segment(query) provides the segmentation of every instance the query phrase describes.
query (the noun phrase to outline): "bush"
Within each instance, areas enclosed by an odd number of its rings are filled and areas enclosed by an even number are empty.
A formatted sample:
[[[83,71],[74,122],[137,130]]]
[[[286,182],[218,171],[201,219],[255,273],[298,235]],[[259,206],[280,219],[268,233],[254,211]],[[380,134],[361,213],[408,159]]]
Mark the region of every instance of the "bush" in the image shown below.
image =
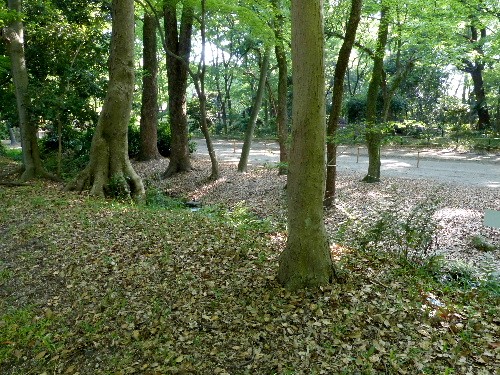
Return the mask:
[[[7,152],[6,148],[1,142],[0,144],[0,156],[6,156]]]
[[[392,207],[370,214],[370,218],[352,218],[342,225],[337,234],[337,241],[348,247],[364,251],[383,251],[395,253],[407,262],[422,264],[432,255],[437,245],[436,240],[438,225],[434,217],[438,203],[434,200],[426,200],[407,211],[400,207]]]
[[[171,148],[171,133],[170,126],[168,122],[161,122],[158,127],[157,134],[157,144],[158,150],[162,156],[166,157],[170,156]],[[128,131],[128,152],[130,158],[135,158],[139,155],[140,151],[140,128],[133,124],[129,124]]]

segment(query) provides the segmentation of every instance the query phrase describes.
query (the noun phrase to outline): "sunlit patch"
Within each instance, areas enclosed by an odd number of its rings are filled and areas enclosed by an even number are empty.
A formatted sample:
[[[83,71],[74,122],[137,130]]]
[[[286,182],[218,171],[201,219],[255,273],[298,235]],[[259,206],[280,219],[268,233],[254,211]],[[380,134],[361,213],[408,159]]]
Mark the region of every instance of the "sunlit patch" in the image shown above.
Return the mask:
[[[486,187],[495,188],[500,188],[500,181],[489,181],[486,185]]]
[[[408,163],[390,159],[381,161],[382,166],[384,170],[393,170],[409,168],[413,166],[413,165]]]
[[[446,207],[439,210],[435,214],[437,219],[443,219],[443,220],[456,218],[457,217],[464,219],[469,218],[478,218],[481,214],[480,212],[476,210],[457,208]]]
[[[342,257],[346,255],[350,251],[348,248],[344,247],[341,245],[336,243],[332,243],[330,246],[330,251],[332,260],[335,261],[340,261]]]
[[[221,185],[221,184],[226,183],[227,179],[226,177],[222,177],[217,180],[204,185],[197,189],[193,192],[192,197],[195,200],[200,200],[211,191],[214,190]]]

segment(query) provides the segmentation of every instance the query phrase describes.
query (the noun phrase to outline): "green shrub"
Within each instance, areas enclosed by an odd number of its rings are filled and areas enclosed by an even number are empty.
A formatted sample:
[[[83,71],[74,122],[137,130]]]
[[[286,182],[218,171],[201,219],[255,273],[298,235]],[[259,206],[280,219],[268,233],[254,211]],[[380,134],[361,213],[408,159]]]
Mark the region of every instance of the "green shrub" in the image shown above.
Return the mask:
[[[1,143],[0,144],[0,156],[6,156],[7,154],[7,150],[5,146]]]
[[[434,217],[437,207],[437,200],[426,200],[416,205],[409,210],[405,210],[398,206],[393,206],[380,210],[362,218],[352,218],[342,225],[337,234],[337,241],[345,246],[365,251],[383,251],[395,253],[407,262],[422,264],[432,255],[437,245],[436,240],[438,225]]]
[[[484,237],[479,235],[474,235],[476,236],[471,237],[470,242],[472,246],[473,247],[477,250],[484,252],[489,252],[494,251],[498,249],[498,247],[491,243]]]

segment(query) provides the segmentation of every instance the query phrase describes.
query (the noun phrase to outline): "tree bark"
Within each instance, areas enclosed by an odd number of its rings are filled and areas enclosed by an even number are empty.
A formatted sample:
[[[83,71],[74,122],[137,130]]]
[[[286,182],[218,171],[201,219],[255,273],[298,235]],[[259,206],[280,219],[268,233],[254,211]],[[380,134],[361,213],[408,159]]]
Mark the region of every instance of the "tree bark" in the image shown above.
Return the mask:
[[[253,105],[251,114],[245,133],[245,138],[238,166],[238,172],[247,172],[247,167],[249,154],[251,147],[255,126],[261,106],[265,90],[269,64],[270,54],[270,49],[267,45],[261,63],[259,81],[255,100]]]
[[[383,72],[383,61],[385,53],[385,47],[387,43],[389,27],[389,7],[382,3],[381,15],[377,38],[376,51],[374,57],[374,62],[371,79],[369,84],[367,96],[366,121],[366,139],[369,159],[369,163],[367,175],[362,180],[370,183],[380,181],[380,168],[381,164],[380,157],[380,150],[382,135],[380,130],[377,125],[377,110],[376,112],[377,97],[381,84]]]
[[[158,92],[157,77],[158,73],[157,50],[156,23],[155,16],[145,11],[143,22],[143,72],[142,83],[143,81],[142,95],[140,129],[140,150],[138,159],[144,161],[158,159],[160,156],[157,145],[158,115],[159,110],[158,101]]]
[[[191,170],[191,165],[189,151],[189,139],[186,106],[186,96],[188,73],[187,67],[182,61],[175,57],[167,54],[166,58],[167,62],[168,91],[169,99],[169,114],[172,138],[171,143],[171,153],[169,166],[162,176],[165,178],[177,173]],[[169,51],[180,57],[188,64],[191,50],[191,39],[193,26],[194,14],[193,8],[188,5],[183,5],[180,27],[178,31],[176,2],[166,2],[164,6],[164,19],[166,39],[166,45]]]
[[[284,24],[283,5],[282,0],[274,0],[273,3],[277,13],[274,27],[275,37],[276,39],[275,52],[278,68],[278,81],[277,118],[278,141],[280,152],[280,161],[279,174],[283,175],[287,174],[288,169],[286,164],[288,163],[288,147],[287,143],[288,137],[288,107],[287,102],[288,87],[287,83],[288,77],[288,70],[284,42],[284,38],[283,34],[284,30]]]
[[[144,195],[144,188],[141,179],[135,172],[128,158],[127,130],[130,119],[133,98],[134,80],[134,0],[112,0],[112,27],[109,80],[107,93],[95,132],[92,140],[89,163],[74,183],[67,187],[72,190],[81,191],[90,186],[90,195],[103,196],[107,193],[115,193],[118,188],[120,195],[126,194],[136,199],[141,199]],[[111,192],[110,187],[115,191]]]
[[[475,26],[470,26],[471,35],[469,41],[471,43],[475,44],[474,49],[476,53],[476,61],[471,61],[466,59],[462,59],[465,65],[465,71],[470,74],[473,82],[473,89],[475,100],[475,108],[478,116],[478,120],[476,126],[477,130],[481,131],[484,130],[490,126],[491,120],[487,104],[484,86],[483,76],[484,64],[482,60],[484,55],[481,43],[487,36],[485,27],[478,30]]]
[[[333,275],[332,263],[324,225],[323,204],[325,173],[325,144],[326,138],[324,93],[325,89],[323,24],[322,20],[323,0],[292,0],[292,59],[294,96],[293,103],[292,143],[290,153],[287,194],[288,212],[288,238],[286,248],[279,258],[278,280],[286,287],[292,290],[307,287],[314,287],[331,282]]]
[[[362,0],[351,0],[351,6],[350,13],[346,29],[346,33],[338,56],[334,74],[334,83],[332,93],[332,104],[329,116],[327,128],[327,167],[326,186],[324,202],[324,207],[332,207],[335,197],[337,166],[337,149],[335,139],[342,106],[342,102],[344,90],[344,84],[345,74],[349,63],[349,59],[354,43],[358,25],[361,17]]]
[[[24,48],[24,34],[23,25],[20,20],[14,20],[4,31],[4,38],[7,42],[7,48],[11,63],[12,78],[14,83],[20,129],[23,161],[23,172],[20,180],[25,181],[37,177],[54,178],[46,172],[42,164],[37,139],[37,127],[30,113],[30,109],[28,89],[28,73],[26,63]],[[22,10],[22,4],[21,0],[8,0],[8,6],[10,10],[20,13]]]

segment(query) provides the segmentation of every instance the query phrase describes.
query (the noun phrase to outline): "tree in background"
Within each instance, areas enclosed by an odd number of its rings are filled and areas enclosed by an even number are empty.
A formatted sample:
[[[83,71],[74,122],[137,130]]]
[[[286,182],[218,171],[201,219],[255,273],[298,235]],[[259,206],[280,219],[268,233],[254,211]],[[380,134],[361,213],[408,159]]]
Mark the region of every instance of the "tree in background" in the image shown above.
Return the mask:
[[[323,14],[323,0],[292,0],[292,61],[294,96],[293,101],[293,120],[287,191],[288,217],[288,238],[286,248],[279,258],[278,280],[286,287],[292,289],[314,287],[331,282],[333,275],[333,268],[323,220],[323,205],[325,174],[324,166],[326,133],[325,128],[325,100]]]
[[[325,207],[329,207],[333,205],[335,194],[336,167],[337,159],[337,149],[335,141],[335,137],[342,107],[345,74],[348,66],[352,48],[354,44],[357,29],[361,16],[362,0],[352,0],[349,18],[346,27],[345,37],[340,50],[335,68],[333,89],[332,96],[332,105],[330,111],[327,127],[327,167],[326,186],[324,203]]]
[[[20,19],[20,15],[22,10],[22,4],[21,0],[9,0],[8,5],[9,9],[17,14],[8,27],[4,28],[2,32],[3,39],[7,42],[7,47],[11,62],[12,78],[14,82],[21,138],[23,161],[23,173],[20,179],[24,181],[37,177],[52,177],[45,171],[40,157],[40,153],[37,141],[37,126],[31,112],[28,88],[28,72],[26,62],[24,46],[24,35],[23,24]]]
[[[189,151],[189,140],[186,109],[186,93],[188,82],[188,67],[191,50],[192,36],[194,16],[194,10],[192,5],[186,3],[182,5],[180,24],[178,24],[177,10],[178,12],[177,1],[166,1],[163,8],[166,48],[176,56],[170,54],[166,54],[167,66],[168,88],[168,106],[172,138],[171,143],[171,149],[170,162],[163,176],[168,177],[176,173],[191,170],[191,165]]]
[[[288,138],[288,65],[285,48],[284,25],[285,21],[283,0],[273,0],[275,16],[274,24],[275,42],[275,53],[278,69],[278,89],[276,117],[278,140],[280,151],[280,160],[279,174],[283,175],[287,173],[288,153],[288,146],[287,142]]]
[[[123,195],[129,195],[136,199],[141,199],[145,192],[142,181],[133,169],[128,156],[127,129],[130,120],[134,86],[134,0],[112,0],[112,32],[109,63],[109,80],[107,93],[95,132],[92,141],[89,164],[73,183],[68,186],[69,189],[80,191],[90,186],[90,195],[104,196],[106,192]]]
[[[155,159],[160,157],[157,144],[158,116],[159,109],[158,102],[158,87],[157,80],[158,72],[157,49],[156,26],[156,19],[151,13],[145,10],[143,21],[143,75],[142,80],[143,84],[142,91],[141,114],[140,125],[140,149],[138,159],[143,161]]]
[[[260,111],[265,90],[268,71],[270,56],[270,46],[264,46],[265,50],[261,60],[260,68],[258,85],[255,100],[252,107],[250,117],[245,132],[244,143],[242,149],[242,151],[238,165],[238,172],[246,172],[247,170],[248,159],[254,132],[256,122]]]
[[[377,125],[377,99],[383,76],[383,68],[385,49],[387,43],[389,28],[389,7],[385,4],[383,0],[380,15],[380,20],[377,38],[376,50],[374,55],[372,73],[367,94],[366,121],[366,140],[369,159],[369,163],[367,175],[363,179],[364,182],[376,182],[380,181],[380,168],[381,164],[380,157],[380,149],[382,137],[381,131]]]

